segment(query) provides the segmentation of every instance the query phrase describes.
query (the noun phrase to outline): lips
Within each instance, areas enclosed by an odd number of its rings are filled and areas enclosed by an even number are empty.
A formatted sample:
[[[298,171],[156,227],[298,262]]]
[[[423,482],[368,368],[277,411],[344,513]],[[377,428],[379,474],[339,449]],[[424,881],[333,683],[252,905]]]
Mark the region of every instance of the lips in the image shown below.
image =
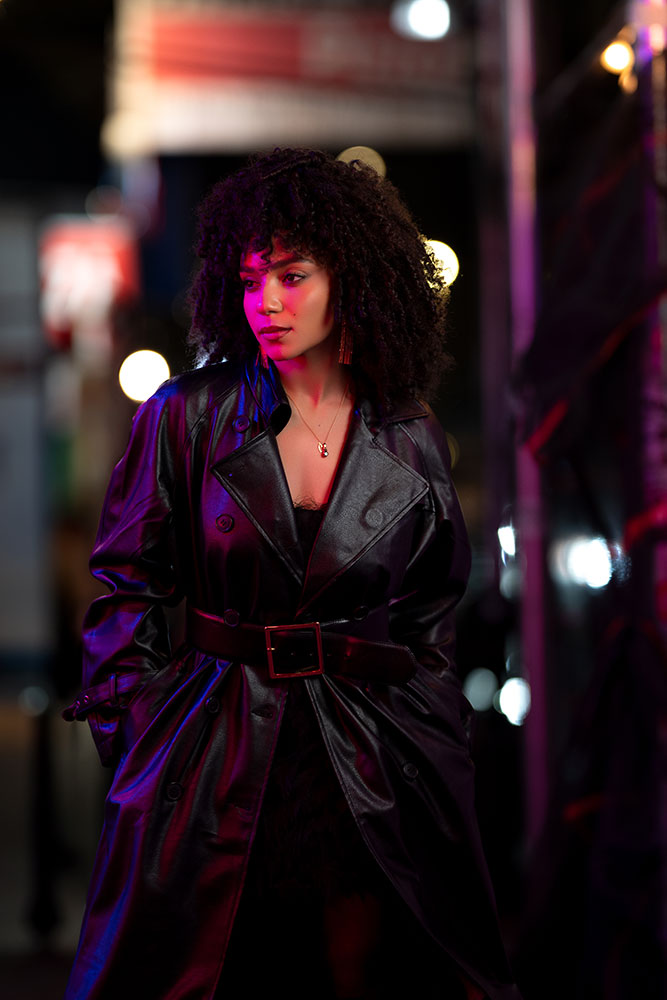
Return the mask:
[[[267,326],[259,330],[260,336],[267,340],[274,341],[279,339],[291,330],[291,327]]]

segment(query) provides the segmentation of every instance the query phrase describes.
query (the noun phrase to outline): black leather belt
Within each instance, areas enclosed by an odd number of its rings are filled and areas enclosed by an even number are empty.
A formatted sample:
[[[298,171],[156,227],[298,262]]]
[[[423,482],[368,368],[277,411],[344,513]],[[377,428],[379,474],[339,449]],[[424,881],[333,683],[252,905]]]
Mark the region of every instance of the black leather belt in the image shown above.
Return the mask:
[[[351,621],[320,624],[316,622],[271,626],[247,624],[230,624],[215,616],[187,607],[187,638],[192,645],[219,658],[267,667],[270,678],[281,679],[318,676],[324,672],[392,684],[403,684],[413,676],[418,663],[408,647],[390,642],[371,640],[333,629],[356,629],[369,633],[368,623]],[[132,693],[144,683],[150,682],[151,672],[128,671],[120,674],[110,674],[105,681],[85,690],[61,715],[68,721],[85,719],[88,713],[103,704],[120,705],[119,696]]]
[[[201,650],[228,660],[237,660],[249,665],[267,666],[270,678],[279,679],[317,676],[325,672],[393,684],[403,684],[414,675],[418,663],[408,647],[389,642],[373,641],[350,634],[331,630],[318,622],[268,626],[241,623],[230,625],[223,619],[188,606],[186,632],[188,641]],[[355,622],[347,622],[344,627],[354,628]]]

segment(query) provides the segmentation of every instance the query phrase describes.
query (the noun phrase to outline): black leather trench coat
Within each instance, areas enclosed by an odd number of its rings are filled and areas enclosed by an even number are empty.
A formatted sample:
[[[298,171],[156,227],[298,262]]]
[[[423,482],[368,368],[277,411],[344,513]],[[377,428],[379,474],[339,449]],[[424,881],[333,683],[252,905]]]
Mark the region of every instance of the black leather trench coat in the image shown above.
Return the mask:
[[[321,529],[307,566],[301,554],[293,508],[275,439],[291,412],[275,370],[219,363],[173,378],[137,411],[127,452],[113,473],[91,562],[92,571],[110,590],[91,606],[84,627],[84,695],[69,715],[88,718],[103,761],[115,767],[78,950],[66,997],[117,1000],[130,992],[147,1000],[202,1000],[213,996],[241,893],[250,849],[290,684],[305,684],[334,770],[367,848],[426,930],[492,1000],[518,998],[505,960],[474,814],[473,771],[466,732],[469,709],[454,673],[452,610],[462,593],[469,569],[469,549],[461,514],[450,479],[447,445],[439,424],[425,407],[412,401],[381,420],[366,400],[356,407]],[[384,607],[389,638],[412,649],[416,673],[407,683],[393,684],[328,674],[308,679],[271,681],[265,668],[221,659],[186,644],[171,653],[165,610],[184,599],[200,610],[235,622],[269,624],[361,618]]]

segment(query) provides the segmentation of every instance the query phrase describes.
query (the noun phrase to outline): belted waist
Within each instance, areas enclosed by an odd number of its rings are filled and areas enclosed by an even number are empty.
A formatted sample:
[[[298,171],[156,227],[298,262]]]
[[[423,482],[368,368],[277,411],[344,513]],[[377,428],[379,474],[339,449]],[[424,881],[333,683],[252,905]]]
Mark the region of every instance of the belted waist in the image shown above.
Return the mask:
[[[368,625],[351,621],[326,623],[312,622],[266,626],[244,623],[229,624],[221,618],[188,606],[186,621],[186,636],[188,641],[201,650],[228,660],[237,660],[249,665],[266,666],[272,679],[314,676],[324,672],[393,684],[403,684],[414,675],[417,663],[408,647],[387,641],[371,640],[352,634],[353,629],[368,631]]]
[[[270,677],[276,679],[307,677],[327,673],[392,684],[403,684],[414,675],[418,665],[409,647],[390,642],[366,638],[376,630],[378,621],[386,622],[386,609],[378,609],[362,621],[311,622],[285,625],[261,626],[248,623],[227,622],[223,619],[188,606],[186,616],[186,639],[199,650],[227,660],[236,660],[249,665],[266,666]],[[112,673],[104,681],[85,690],[61,714],[68,721],[85,719],[89,712],[104,704],[121,707],[119,696],[130,695],[144,683],[150,682],[150,673],[130,671],[118,674]]]

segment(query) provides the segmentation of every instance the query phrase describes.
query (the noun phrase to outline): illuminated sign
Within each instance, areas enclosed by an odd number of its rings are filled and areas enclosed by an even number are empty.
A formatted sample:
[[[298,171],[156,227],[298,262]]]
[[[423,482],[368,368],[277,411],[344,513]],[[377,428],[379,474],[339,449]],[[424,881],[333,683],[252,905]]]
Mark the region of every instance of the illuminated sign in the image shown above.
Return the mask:
[[[84,333],[88,330],[106,329],[114,304],[135,298],[139,289],[139,273],[136,240],[130,227],[123,219],[112,217],[95,220],[83,216],[55,217],[44,227],[39,248],[39,260],[41,284],[41,314],[47,337],[54,347],[68,347],[74,332]]]
[[[473,53],[470,33],[452,32],[442,39],[426,42],[402,37],[392,30],[388,11],[322,8],[316,5],[294,9],[258,5],[161,2],[157,0],[118,0],[111,86],[111,111],[103,129],[103,144],[110,157],[124,158],[166,152],[240,151],[280,144],[341,146],[357,140],[376,145],[441,146],[470,139],[474,128],[472,89]]]

